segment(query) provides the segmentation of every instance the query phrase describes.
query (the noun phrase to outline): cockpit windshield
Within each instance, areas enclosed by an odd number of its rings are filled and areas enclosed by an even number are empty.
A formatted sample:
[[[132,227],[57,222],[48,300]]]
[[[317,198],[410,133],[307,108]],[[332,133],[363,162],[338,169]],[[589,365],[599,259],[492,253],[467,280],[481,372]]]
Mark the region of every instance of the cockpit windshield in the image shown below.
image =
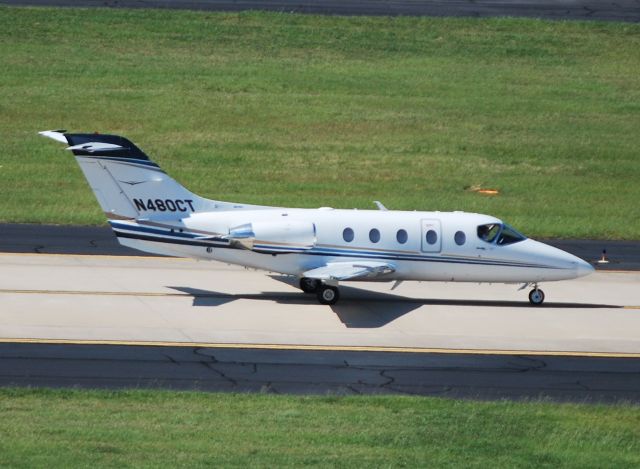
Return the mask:
[[[497,244],[502,245],[506,245],[515,243],[521,241],[525,240],[527,238],[521,234],[512,227],[506,224],[502,224],[502,230],[499,237],[498,236]]]
[[[477,234],[480,239],[489,243],[495,243],[499,245],[509,245],[526,239],[526,237],[507,224],[491,223],[492,224],[479,225],[477,229]]]

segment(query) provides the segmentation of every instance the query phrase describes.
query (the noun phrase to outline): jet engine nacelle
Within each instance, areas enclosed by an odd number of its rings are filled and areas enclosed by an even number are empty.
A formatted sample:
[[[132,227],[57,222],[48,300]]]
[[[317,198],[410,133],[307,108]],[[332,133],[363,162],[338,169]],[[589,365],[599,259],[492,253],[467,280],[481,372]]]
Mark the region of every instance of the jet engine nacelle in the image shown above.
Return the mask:
[[[230,229],[227,237],[232,245],[246,249],[261,252],[297,252],[312,249],[316,244],[316,232],[315,223],[292,220],[279,220],[277,221],[261,221],[244,224]]]

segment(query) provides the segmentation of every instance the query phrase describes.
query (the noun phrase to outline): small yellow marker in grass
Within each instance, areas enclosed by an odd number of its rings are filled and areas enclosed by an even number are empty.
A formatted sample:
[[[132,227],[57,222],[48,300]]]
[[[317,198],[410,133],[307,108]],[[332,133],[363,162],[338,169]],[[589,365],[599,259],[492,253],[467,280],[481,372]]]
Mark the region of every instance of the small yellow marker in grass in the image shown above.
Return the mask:
[[[479,189],[477,192],[481,194],[488,195],[498,195],[499,193],[500,192],[496,189]]]
[[[475,185],[467,188],[465,189],[472,192],[474,192],[485,195],[496,195],[500,194],[498,189],[490,188],[483,188],[479,186]]]

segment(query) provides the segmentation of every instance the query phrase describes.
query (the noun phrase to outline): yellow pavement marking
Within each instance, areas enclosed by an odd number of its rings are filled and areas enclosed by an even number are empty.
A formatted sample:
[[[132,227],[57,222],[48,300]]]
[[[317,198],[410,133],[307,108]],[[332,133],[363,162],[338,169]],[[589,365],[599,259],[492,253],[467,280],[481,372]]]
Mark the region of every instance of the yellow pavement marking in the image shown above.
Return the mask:
[[[0,343],[67,345],[98,345],[131,346],[180,347],[249,349],[270,350],[293,350],[326,351],[371,352],[423,353],[438,354],[504,355],[564,356],[583,357],[623,358],[640,358],[640,353],[602,352],[572,351],[511,350],[456,349],[407,347],[361,346],[287,344],[225,343],[185,342],[147,341],[115,340],[85,340],[63,339],[13,338],[0,338]]]

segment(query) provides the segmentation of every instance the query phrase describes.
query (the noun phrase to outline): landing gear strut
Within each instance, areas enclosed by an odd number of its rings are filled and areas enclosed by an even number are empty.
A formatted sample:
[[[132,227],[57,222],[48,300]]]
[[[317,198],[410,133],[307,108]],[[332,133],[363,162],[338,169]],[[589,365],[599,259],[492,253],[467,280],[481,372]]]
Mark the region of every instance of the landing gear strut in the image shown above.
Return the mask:
[[[531,304],[537,306],[541,305],[544,301],[545,297],[544,293],[542,290],[538,289],[537,285],[535,285],[533,290],[530,291],[529,296],[529,300]]]
[[[306,293],[316,293],[321,282],[317,279],[302,277],[300,280],[299,285],[301,290]]]

